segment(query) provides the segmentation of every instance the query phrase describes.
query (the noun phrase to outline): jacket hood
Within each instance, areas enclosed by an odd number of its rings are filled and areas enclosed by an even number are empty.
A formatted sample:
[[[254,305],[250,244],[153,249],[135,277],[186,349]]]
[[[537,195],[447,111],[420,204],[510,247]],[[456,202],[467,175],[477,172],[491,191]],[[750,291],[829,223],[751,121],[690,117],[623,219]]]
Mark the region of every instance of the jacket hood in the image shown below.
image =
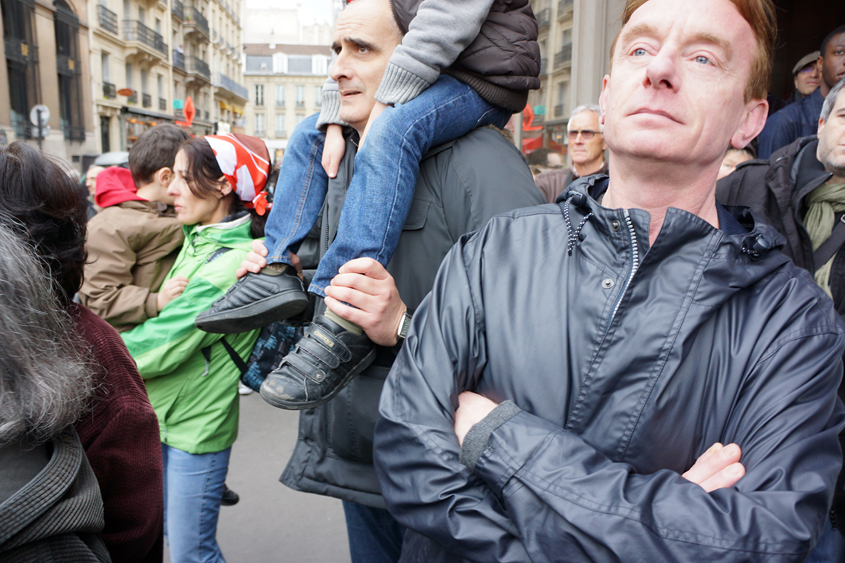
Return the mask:
[[[186,241],[191,245],[195,252],[203,252],[204,247],[209,244],[218,247],[243,249],[250,250],[252,239],[250,234],[251,226],[251,218],[248,212],[244,212],[235,216],[230,216],[219,223],[204,226],[198,225],[183,226]]]
[[[98,175],[96,185],[95,203],[99,206],[104,208],[116,205],[128,201],[147,201],[137,195],[137,187],[136,187],[129,170],[121,167],[109,167]]]

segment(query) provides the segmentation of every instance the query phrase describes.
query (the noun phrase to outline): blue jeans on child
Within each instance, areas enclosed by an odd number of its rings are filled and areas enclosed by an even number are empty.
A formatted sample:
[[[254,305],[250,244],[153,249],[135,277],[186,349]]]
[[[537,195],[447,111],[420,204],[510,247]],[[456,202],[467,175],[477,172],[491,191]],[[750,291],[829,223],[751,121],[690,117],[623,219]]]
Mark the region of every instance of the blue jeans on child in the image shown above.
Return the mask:
[[[162,443],[162,455],[164,474],[164,530],[172,563],[226,563],[216,539],[217,525],[223,490],[228,468],[231,448],[215,453],[191,454]]]
[[[411,205],[422,156],[431,148],[458,138],[478,127],[490,124],[503,128],[512,113],[485,102],[471,87],[449,76],[441,76],[434,84],[408,103],[387,109],[371,124],[363,147],[355,157],[355,172],[345,199],[336,238],[320,263],[308,291],[321,296],[342,265],[355,258],[369,257],[386,266],[393,254]],[[274,196],[274,205],[265,227],[268,263],[290,263],[289,251],[295,252],[316,221],[325,198],[328,180],[321,164],[324,135],[315,129],[317,116],[312,116],[297,126],[288,144]]]

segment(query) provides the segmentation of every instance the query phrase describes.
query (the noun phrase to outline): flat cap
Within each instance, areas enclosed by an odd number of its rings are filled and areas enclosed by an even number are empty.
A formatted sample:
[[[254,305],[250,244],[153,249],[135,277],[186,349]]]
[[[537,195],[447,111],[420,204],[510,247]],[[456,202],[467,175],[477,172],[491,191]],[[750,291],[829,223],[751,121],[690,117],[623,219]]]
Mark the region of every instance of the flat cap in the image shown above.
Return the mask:
[[[806,66],[813,62],[816,62],[820,54],[819,50],[806,55],[797,62],[793,69],[793,77],[802,69]]]

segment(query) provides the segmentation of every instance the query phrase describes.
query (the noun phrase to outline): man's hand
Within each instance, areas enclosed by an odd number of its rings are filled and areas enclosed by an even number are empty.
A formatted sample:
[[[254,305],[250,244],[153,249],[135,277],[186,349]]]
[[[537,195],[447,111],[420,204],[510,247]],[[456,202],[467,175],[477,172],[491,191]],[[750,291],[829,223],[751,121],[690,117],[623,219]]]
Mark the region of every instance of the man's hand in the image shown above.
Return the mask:
[[[483,396],[469,391],[464,391],[458,395],[458,409],[455,413],[455,418],[454,427],[460,445],[462,446],[465,437],[473,425],[479,422],[497,407],[497,404]]]
[[[362,147],[372,124],[381,114],[388,106],[377,101],[376,101],[364,130],[363,134],[361,136],[359,145]]]
[[[251,246],[252,250],[250,251],[242,262],[240,267],[236,271],[236,277],[240,278],[249,272],[254,273],[259,273],[267,264],[266,258],[268,251],[262,239],[257,239],[252,241]],[[295,253],[290,253],[291,263],[296,269],[298,273],[302,273],[301,263],[299,258]]]
[[[345,153],[346,143],[345,139],[343,138],[342,127],[336,124],[330,124],[327,128],[322,156],[321,162],[324,169],[330,178],[336,178],[340,163]]]
[[[176,276],[164,282],[157,296],[157,310],[160,311],[170,302],[182,294],[189,281],[185,276]]]
[[[732,487],[745,473],[745,467],[740,463],[741,450],[739,446],[735,444],[724,446],[720,443],[716,443],[698,458],[693,466],[686,472],[682,476],[688,480],[699,485],[708,493],[721,488]]]
[[[341,317],[360,326],[371,340],[379,346],[392,346],[396,344],[399,324],[407,308],[400,297],[393,278],[379,262],[369,258],[359,258],[346,263],[342,266],[329,287],[325,288],[326,297],[325,302],[328,308]],[[343,304],[348,302],[352,307]]]
[[[695,464],[686,472],[682,476],[686,479],[701,486],[708,493],[721,488],[732,487],[745,473],[745,467],[740,463],[741,449],[735,443],[724,446],[720,443],[716,443],[697,459]],[[497,404],[483,396],[469,391],[465,391],[458,395],[459,406],[455,413],[454,428],[461,447],[467,434],[473,426],[482,420],[496,408]]]

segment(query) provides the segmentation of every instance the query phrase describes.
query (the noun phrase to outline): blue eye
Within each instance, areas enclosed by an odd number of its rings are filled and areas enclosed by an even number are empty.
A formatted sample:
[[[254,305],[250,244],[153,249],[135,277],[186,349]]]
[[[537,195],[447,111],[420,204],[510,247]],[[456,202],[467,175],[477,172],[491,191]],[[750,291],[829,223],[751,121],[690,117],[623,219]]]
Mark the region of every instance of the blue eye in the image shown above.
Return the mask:
[[[710,63],[710,61],[708,57],[704,56],[698,56],[694,59],[696,63],[703,64],[705,65]]]
[[[642,48],[637,48],[633,53],[634,56],[643,56],[646,54],[646,50]]]

